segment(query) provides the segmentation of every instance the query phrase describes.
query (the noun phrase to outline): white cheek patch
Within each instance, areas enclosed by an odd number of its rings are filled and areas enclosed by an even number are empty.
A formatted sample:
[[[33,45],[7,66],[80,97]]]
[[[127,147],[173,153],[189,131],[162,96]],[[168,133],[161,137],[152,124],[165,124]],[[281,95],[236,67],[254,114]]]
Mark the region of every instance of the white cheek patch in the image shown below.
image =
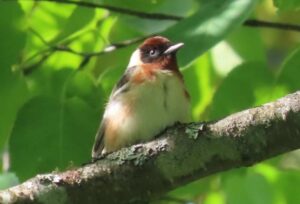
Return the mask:
[[[141,64],[140,56],[140,52],[137,48],[137,50],[135,50],[131,56],[129,63],[127,67],[131,67],[136,66],[140,64]]]

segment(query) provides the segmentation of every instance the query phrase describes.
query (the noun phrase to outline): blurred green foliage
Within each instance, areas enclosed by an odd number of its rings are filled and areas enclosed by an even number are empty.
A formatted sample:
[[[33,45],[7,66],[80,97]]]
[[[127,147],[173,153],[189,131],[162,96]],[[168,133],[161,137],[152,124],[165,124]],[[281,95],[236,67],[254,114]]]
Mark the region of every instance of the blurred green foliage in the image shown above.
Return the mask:
[[[298,10],[299,12],[300,8],[300,1],[298,0],[274,0],[274,5],[281,10],[285,11],[286,10]]]
[[[125,69],[131,54],[138,44],[137,42],[110,52],[89,55],[95,52],[100,52],[112,44],[156,34],[164,35],[176,42],[183,41],[186,45],[178,54],[178,60],[183,72],[186,85],[191,95],[193,116],[196,121],[217,119],[237,111],[262,104],[300,89],[300,33],[280,30],[248,27],[241,25],[248,17],[299,24],[299,0],[263,0],[258,2],[251,0],[200,0],[148,0],[144,1],[136,0],[85,0],[89,2],[100,3],[150,13],[162,13],[185,17],[180,21],[157,19],[147,19],[105,10],[52,2],[12,1],[0,1],[0,35],[2,40],[0,44],[0,149],[2,156],[1,163],[0,188],[6,188],[40,173],[48,172],[56,169],[63,170],[90,161],[90,151],[105,103],[112,88]],[[300,202],[300,171],[300,152],[293,152],[248,168],[243,168],[208,177],[172,191],[166,198],[157,203],[202,203],[209,204],[262,203],[283,204]]]

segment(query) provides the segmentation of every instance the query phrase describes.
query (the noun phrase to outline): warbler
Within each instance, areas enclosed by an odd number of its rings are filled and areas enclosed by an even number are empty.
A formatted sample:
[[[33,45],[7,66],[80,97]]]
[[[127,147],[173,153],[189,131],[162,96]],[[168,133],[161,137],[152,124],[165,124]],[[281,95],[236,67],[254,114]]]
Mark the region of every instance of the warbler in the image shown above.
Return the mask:
[[[181,43],[173,43],[165,37],[157,36],[146,39],[133,53],[125,72],[112,91],[105,109],[101,123],[96,135],[92,153],[92,158],[99,158],[104,154],[118,150],[123,147],[153,139],[161,131],[177,122],[189,122],[190,118],[190,98],[184,83],[183,77],[179,70],[176,58],[176,52],[185,44]]]

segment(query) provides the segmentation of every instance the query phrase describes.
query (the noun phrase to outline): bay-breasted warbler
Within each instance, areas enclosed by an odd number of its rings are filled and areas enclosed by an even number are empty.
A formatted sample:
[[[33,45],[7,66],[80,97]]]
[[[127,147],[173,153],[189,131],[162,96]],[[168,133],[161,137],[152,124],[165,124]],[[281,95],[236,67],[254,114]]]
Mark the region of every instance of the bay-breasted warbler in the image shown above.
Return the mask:
[[[130,61],[125,72],[113,90],[108,101],[100,126],[96,135],[95,142],[92,151],[92,158],[98,158],[103,154],[114,151],[126,146],[152,139],[163,130],[177,122],[188,122],[190,119],[190,104],[189,95],[184,85],[183,77],[178,68],[176,57],[176,53],[183,45],[183,43],[172,44],[167,38],[156,36],[147,39],[135,50],[130,59]]]

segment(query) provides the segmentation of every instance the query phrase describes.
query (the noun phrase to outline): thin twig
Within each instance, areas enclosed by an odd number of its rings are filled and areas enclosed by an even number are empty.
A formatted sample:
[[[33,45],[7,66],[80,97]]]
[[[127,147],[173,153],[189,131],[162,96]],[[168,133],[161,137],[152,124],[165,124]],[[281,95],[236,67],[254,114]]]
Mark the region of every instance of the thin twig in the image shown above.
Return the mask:
[[[118,43],[112,44],[104,48],[103,50],[95,52],[82,52],[74,50],[72,48],[62,45],[63,46],[57,45],[59,46],[53,46],[52,48],[56,51],[68,52],[73,54],[85,57],[89,57],[98,56],[112,52],[116,50],[117,49],[123,48],[141,41],[148,37],[140,37],[142,38],[131,39],[133,40],[128,40]]]
[[[51,51],[47,53],[42,56],[40,60],[35,63],[22,68],[23,73],[24,75],[28,75],[30,74],[38,67],[48,59],[54,52],[55,51]]]
[[[144,37],[143,37],[130,40],[126,40],[122,42],[118,43],[112,44],[103,49],[103,50],[95,52],[83,52],[77,51],[65,45],[59,45],[51,46],[47,41],[43,40],[48,47],[46,50],[43,50],[43,55],[39,61],[31,65],[22,68],[25,75],[29,74],[33,71],[50,57],[50,55],[54,53],[55,52],[60,52],[58,51],[71,53],[83,57],[83,61],[80,63],[79,67],[80,69],[89,62],[90,58],[93,57],[98,56],[112,52],[118,49],[126,47],[134,44],[144,40],[144,39],[148,37],[148,36]],[[35,35],[38,32],[34,32]],[[37,54],[38,53],[34,54],[37,55]]]
[[[183,19],[185,17],[173,15],[161,13],[150,13],[133,10],[129,9],[112,6],[103,4],[99,4],[90,2],[79,1],[69,0],[21,0],[24,1],[47,2],[60,3],[67,4],[71,4],[84,7],[92,8],[105,9],[110,11],[113,12],[124,14],[134,16],[141,18],[160,20],[173,20],[178,21]],[[300,25],[281,23],[269,22],[261,20],[252,19],[250,20],[246,20],[243,24],[244,26],[255,27],[261,27],[279,29],[284,30],[295,31],[299,32],[300,30]],[[16,1],[14,0],[1,0],[4,1]]]
[[[35,31],[31,31],[46,45],[48,45],[50,50],[66,52],[81,56],[85,59],[80,63],[79,68],[81,68],[88,63],[91,58],[91,57],[98,56],[112,52],[120,48],[123,48],[131,45],[141,41],[150,36],[146,36],[139,38],[131,40],[127,40],[123,42],[110,45],[103,49],[103,50],[95,52],[82,52],[76,51],[64,45],[60,45],[50,46],[49,43],[44,40],[42,36]],[[300,31],[300,26],[291,24],[275,23],[264,21],[252,19],[246,21],[242,24],[245,26],[252,27],[260,27],[277,29],[295,31]],[[33,68],[38,65],[39,65],[46,60],[49,56],[42,58],[41,59],[41,60],[33,65],[30,65],[30,72],[25,72],[27,73],[31,73]]]
[[[43,37],[39,32],[32,28],[29,28],[29,31],[35,35],[43,44],[47,46],[47,48],[39,51],[33,54],[29,57],[23,60],[23,61],[21,65],[25,63],[29,62],[35,58],[41,55],[45,55],[49,52],[51,51],[51,46]]]
[[[79,69],[81,69],[90,61],[91,57],[99,56],[107,53],[112,52],[118,49],[126,47],[142,41],[148,37],[150,36],[145,36],[147,37],[143,37],[130,40],[122,41],[124,42],[112,44],[108,46],[102,50],[97,52],[92,52],[88,53],[82,52],[77,52],[71,49],[71,53],[75,54],[80,55],[84,58],[83,59],[78,68]],[[60,51],[67,51],[71,48],[68,48]]]
[[[42,52],[36,53],[33,57],[37,56],[42,53],[45,53],[41,60],[34,64],[29,66],[31,71],[32,71],[35,66],[39,65],[43,62],[49,57],[48,54],[51,50],[51,53],[58,51],[68,52],[73,54],[82,56],[83,59],[79,67],[81,68],[88,63],[91,57],[96,56],[102,55],[133,44],[143,40],[147,37],[144,37],[127,41],[117,44],[113,44],[100,51],[94,52],[81,52],[74,50],[69,47],[65,45],[56,45],[52,46],[37,32],[32,29],[30,31],[36,35],[48,48]],[[141,18],[153,19],[158,20],[173,20],[178,21],[184,18],[184,17],[166,14],[160,13],[149,13],[118,7],[107,5],[81,1],[67,0],[23,0],[21,1],[45,2],[60,3],[67,4],[71,4],[84,7],[93,8],[105,9],[110,11],[128,15],[135,16]],[[260,27],[277,29],[295,31],[300,31],[300,26],[291,24],[280,23],[276,23],[259,20],[251,19],[247,20],[243,23],[244,26],[255,27]],[[4,1],[16,1],[14,0],[1,0]],[[30,60],[32,57],[29,58]]]
[[[48,46],[49,44],[39,32],[32,28],[29,28],[30,33],[31,32],[36,36],[37,36],[38,39],[44,44]]]
[[[108,10],[112,12],[120,13],[128,15],[135,16],[142,18],[150,19],[165,20],[180,20],[184,18],[182,17],[172,15],[160,13],[148,13],[129,9],[117,7],[109,5],[101,4],[90,2],[81,1],[67,0],[21,0],[24,1],[47,2],[69,4],[85,7],[90,8],[95,8],[104,9]],[[1,0],[4,1],[13,1],[11,0]]]
[[[251,27],[260,27],[269,28],[285,30],[296,31],[300,32],[300,25],[289,24],[285,23],[277,23],[265,21],[261,20],[251,19],[250,20],[246,20],[243,24],[243,25]]]

